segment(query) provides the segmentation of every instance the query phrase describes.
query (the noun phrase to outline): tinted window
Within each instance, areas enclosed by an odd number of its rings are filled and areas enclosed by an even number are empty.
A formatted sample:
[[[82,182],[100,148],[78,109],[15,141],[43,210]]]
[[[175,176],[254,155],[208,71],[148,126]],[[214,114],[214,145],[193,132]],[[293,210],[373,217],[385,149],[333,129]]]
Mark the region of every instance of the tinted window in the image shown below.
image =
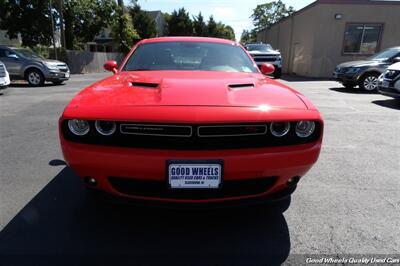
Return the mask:
[[[387,49],[371,57],[370,59],[375,60],[380,60],[382,61],[387,60],[394,57],[398,55],[399,51],[400,50],[394,49]]]
[[[129,59],[123,69],[128,71],[141,70],[192,70],[238,72],[258,72],[252,61],[241,47],[236,45],[202,42],[160,42],[156,43],[148,43],[139,46]]]

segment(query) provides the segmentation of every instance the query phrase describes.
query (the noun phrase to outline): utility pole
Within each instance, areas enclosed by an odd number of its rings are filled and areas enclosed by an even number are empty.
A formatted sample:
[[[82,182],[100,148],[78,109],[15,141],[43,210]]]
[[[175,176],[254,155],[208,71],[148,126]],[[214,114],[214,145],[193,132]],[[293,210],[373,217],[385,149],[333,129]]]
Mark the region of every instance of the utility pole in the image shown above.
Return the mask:
[[[55,56],[56,61],[58,58],[57,54],[56,41],[55,35],[54,22],[52,10],[52,0],[49,1],[50,16],[51,20],[51,24],[53,40],[53,45]]]
[[[65,36],[64,23],[63,15],[64,5],[64,0],[57,0],[58,10],[58,11],[60,15],[60,26],[61,42],[61,46],[64,48],[66,48]]]

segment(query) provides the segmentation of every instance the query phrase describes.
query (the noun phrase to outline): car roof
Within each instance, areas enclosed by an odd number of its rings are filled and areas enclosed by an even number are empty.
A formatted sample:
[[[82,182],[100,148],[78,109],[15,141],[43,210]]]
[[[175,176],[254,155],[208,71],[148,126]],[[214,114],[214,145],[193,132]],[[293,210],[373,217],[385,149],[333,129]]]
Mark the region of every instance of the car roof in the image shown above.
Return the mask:
[[[191,37],[177,36],[175,37],[159,37],[147,39],[145,39],[139,42],[141,44],[145,43],[166,42],[209,42],[213,43],[230,44],[236,44],[236,42],[231,40],[217,38],[207,37]]]

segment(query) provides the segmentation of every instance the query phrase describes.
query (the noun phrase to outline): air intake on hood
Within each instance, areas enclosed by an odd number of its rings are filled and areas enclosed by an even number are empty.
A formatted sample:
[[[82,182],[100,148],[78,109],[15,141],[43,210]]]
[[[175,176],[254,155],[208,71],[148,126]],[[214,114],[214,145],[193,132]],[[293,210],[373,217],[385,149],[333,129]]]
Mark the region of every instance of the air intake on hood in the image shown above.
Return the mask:
[[[227,85],[230,87],[228,88],[235,89],[236,89],[248,87],[254,87],[254,84],[252,83],[248,83],[246,84],[233,84]]]
[[[151,83],[139,82],[133,82],[131,83],[132,85],[133,86],[147,88],[154,88],[158,87],[159,84],[155,83]]]

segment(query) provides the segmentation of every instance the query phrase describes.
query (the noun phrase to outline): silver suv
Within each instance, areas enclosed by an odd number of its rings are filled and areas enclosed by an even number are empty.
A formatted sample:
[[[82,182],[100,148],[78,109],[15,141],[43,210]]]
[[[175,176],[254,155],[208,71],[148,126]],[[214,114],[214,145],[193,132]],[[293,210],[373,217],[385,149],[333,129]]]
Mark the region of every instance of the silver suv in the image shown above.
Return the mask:
[[[55,60],[45,59],[34,53],[28,49],[11,47],[0,45],[0,59],[5,65],[9,73],[11,79],[18,80],[27,80],[31,86],[36,86],[43,85],[46,80],[52,82],[56,85],[59,85],[64,81],[68,80],[70,76],[70,71],[66,63]]]
[[[280,53],[278,50],[274,50],[271,45],[262,43],[250,43],[245,45],[245,47],[253,58],[259,68],[264,63],[269,63],[274,65],[275,69],[274,73],[273,74],[274,78],[280,78],[281,76],[282,62],[282,58]]]

